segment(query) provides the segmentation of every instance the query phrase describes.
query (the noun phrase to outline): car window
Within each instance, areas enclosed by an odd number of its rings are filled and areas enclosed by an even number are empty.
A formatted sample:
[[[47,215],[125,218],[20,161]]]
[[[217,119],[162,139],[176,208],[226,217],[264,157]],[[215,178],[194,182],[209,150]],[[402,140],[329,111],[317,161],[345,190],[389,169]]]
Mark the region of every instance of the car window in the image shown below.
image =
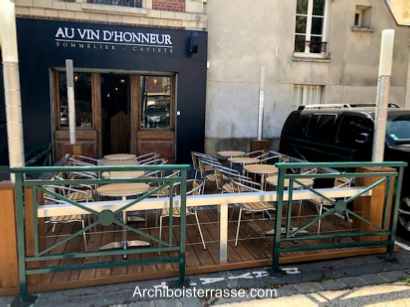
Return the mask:
[[[341,123],[339,131],[338,142],[348,146],[355,146],[359,145],[368,144],[372,142],[373,132],[373,122],[369,119],[364,117],[347,115],[343,119]]]
[[[336,118],[337,118],[336,114],[313,114],[309,122],[307,135],[311,138],[320,141],[329,141],[333,140],[336,132]]]
[[[410,142],[410,115],[404,115],[396,118],[391,121],[389,121],[387,129],[387,136],[390,141],[395,142]]]
[[[306,136],[306,132],[307,130],[310,117],[310,115],[297,112],[293,112],[288,118],[285,124],[285,129],[284,131],[286,136],[299,137],[301,137]]]

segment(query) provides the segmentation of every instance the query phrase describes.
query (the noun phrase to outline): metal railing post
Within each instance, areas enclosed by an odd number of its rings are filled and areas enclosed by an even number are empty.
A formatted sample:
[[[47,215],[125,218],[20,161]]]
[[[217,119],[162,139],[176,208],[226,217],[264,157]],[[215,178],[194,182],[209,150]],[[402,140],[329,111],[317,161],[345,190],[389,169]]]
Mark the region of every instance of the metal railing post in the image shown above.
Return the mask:
[[[186,245],[185,247],[186,235],[186,203],[187,181],[186,183],[187,177],[187,170],[182,168],[181,173],[181,177],[180,192],[181,196],[180,201],[181,201],[180,206],[180,236],[179,259],[179,286],[181,287],[185,284],[186,262],[186,257],[185,253]]]
[[[273,274],[276,273],[281,272],[279,261],[280,259],[280,253],[281,249],[280,246],[281,242],[282,214],[283,201],[284,185],[284,173],[286,170],[282,168],[279,168],[278,180],[277,184],[277,201],[275,221],[274,225],[273,246],[272,265],[271,269]]]
[[[395,187],[394,191],[395,195],[395,198],[393,206],[393,213],[391,225],[390,230],[389,241],[388,245],[387,252],[389,256],[393,256],[395,244],[396,235],[398,219],[399,212],[401,199],[401,194],[402,184],[404,172],[404,168],[400,166],[398,177],[396,177]]]
[[[16,206],[16,213],[17,235],[18,268],[19,280],[19,295],[13,303],[14,306],[18,306],[32,303],[35,301],[36,297],[30,295],[28,290],[27,281],[26,269],[25,256],[25,212],[24,200],[23,173],[17,172],[19,173],[15,173],[15,184]]]

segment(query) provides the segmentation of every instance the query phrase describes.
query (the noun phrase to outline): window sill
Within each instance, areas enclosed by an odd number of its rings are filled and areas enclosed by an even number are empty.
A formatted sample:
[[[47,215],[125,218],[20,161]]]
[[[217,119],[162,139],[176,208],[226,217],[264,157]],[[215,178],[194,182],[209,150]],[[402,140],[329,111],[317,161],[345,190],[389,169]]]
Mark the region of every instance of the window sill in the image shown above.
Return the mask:
[[[292,56],[292,61],[297,62],[309,62],[326,63],[330,63],[331,61],[330,54],[321,54],[323,55],[315,54],[302,54],[294,53]]]
[[[369,33],[373,33],[374,31],[374,29],[370,27],[364,27],[352,26],[351,30],[352,32]]]

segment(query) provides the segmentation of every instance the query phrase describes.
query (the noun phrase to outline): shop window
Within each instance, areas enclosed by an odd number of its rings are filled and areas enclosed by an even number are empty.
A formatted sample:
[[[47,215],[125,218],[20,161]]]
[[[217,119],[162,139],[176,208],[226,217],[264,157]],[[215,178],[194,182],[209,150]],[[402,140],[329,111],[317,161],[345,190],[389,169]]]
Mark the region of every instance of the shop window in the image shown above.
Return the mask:
[[[355,11],[354,19],[353,30],[367,30],[371,29],[371,8],[372,7],[368,6],[357,5]]]
[[[297,0],[295,35],[295,55],[299,56],[308,55],[322,55],[327,53],[326,31],[327,13],[327,9],[326,8],[328,0]]]
[[[172,77],[156,76],[144,76],[140,79],[142,83],[141,87],[142,91],[141,100],[141,107],[140,128],[145,129],[167,129],[171,128],[172,91]]]
[[[320,85],[304,85],[296,84],[298,85],[294,85],[294,96],[295,106],[297,107],[303,105],[311,105],[322,104],[323,102],[324,90],[324,86]]]
[[[75,108],[76,116],[76,126],[80,128],[92,128],[92,96],[91,75],[90,73],[76,72],[74,75]],[[59,72],[59,119],[59,127],[64,128],[69,126],[68,111],[67,89],[66,74],[65,72]]]

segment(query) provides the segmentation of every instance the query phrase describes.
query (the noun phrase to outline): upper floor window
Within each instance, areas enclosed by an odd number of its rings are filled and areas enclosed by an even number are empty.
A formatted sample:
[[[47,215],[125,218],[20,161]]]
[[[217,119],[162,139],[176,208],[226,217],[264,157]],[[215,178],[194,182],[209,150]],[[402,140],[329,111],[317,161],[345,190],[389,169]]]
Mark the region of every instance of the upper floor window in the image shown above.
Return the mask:
[[[113,5],[120,6],[131,7],[142,8],[142,0],[87,0],[88,3],[98,4]]]
[[[327,19],[326,12],[326,4],[327,0],[297,0],[296,22],[295,33],[295,53],[301,55],[306,54],[310,55],[325,54],[327,45],[326,40],[326,23]]]

